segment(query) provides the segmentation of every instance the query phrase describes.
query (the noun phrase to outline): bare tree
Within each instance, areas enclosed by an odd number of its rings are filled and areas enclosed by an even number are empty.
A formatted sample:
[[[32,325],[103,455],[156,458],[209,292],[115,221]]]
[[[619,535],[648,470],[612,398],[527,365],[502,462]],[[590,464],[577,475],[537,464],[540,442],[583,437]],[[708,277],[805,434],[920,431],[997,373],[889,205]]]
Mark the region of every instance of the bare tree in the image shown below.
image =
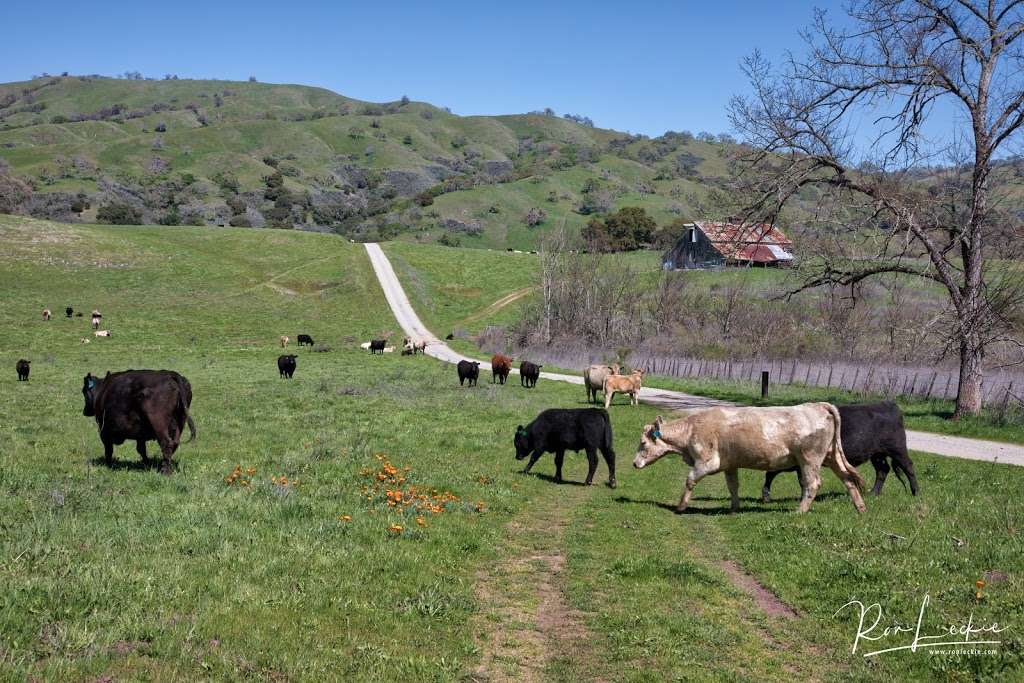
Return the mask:
[[[829,23],[825,12],[819,10],[804,36],[808,52],[803,56],[790,55],[777,71],[757,52],[743,62],[752,84],[752,94],[734,98],[730,106],[731,121],[755,152],[747,156],[744,175],[755,194],[748,212],[775,217],[804,186],[822,189],[820,222],[856,232],[862,250],[853,252],[839,242],[833,252],[813,260],[814,272],[807,273],[801,289],[823,285],[850,285],[883,273],[904,273],[942,284],[950,307],[949,345],[959,354],[960,370],[955,416],[980,413],[985,348],[998,342],[1021,346],[1009,322],[1020,301],[1020,288],[1005,281],[994,287],[994,268],[987,261],[986,242],[994,230],[991,178],[995,159],[1014,141],[1024,121],[1024,0],[852,0],[847,7],[850,20],[841,29]],[[964,182],[952,182],[938,192],[914,173],[941,150],[928,139],[926,125],[948,107],[955,111],[942,152],[966,151],[964,162],[951,167]],[[867,145],[856,145],[851,130],[869,128],[874,137]],[[875,159],[856,158],[857,148],[874,150]]]

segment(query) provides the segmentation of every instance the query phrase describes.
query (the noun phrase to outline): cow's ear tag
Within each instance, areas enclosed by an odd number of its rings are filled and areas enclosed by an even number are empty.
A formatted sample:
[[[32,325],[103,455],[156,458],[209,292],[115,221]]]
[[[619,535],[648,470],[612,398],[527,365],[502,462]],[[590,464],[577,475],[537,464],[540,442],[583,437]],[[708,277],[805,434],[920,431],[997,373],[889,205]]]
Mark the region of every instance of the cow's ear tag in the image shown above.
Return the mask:
[[[661,438],[661,434],[660,429],[655,429],[655,430],[651,432],[651,437],[656,440]]]

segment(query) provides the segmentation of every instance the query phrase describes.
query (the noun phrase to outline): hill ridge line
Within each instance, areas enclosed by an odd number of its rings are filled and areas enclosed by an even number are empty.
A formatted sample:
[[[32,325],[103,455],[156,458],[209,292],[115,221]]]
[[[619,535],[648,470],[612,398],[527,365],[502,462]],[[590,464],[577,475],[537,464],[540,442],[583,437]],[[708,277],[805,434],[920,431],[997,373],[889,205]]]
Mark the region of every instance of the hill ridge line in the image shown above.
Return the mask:
[[[406,335],[427,341],[426,353],[432,357],[453,364],[463,360],[478,361],[455,351],[430,331],[415,312],[388,258],[378,243],[364,243],[365,248],[376,276],[394,316]],[[1024,466],[1024,446],[932,433],[907,430],[908,448],[944,456]],[[736,405],[729,402],[662,389],[643,387],[638,395],[641,402],[671,410],[683,410]],[[559,373],[541,372],[541,378],[583,385],[583,377]],[[489,370],[491,366],[488,361],[479,361],[481,369]],[[512,374],[518,374],[518,370],[513,369]]]

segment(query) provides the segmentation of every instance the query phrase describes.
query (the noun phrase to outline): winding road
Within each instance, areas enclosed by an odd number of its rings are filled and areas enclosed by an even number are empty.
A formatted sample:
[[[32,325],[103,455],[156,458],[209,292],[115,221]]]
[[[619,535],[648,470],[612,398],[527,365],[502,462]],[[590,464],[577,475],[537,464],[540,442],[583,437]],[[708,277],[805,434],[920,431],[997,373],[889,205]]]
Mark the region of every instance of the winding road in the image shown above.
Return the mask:
[[[477,360],[458,353],[437,337],[422,323],[412,306],[387,257],[378,243],[366,243],[365,248],[388,303],[397,321],[407,336],[427,341],[426,355],[451,363],[457,363],[462,360]],[[924,432],[907,430],[908,447],[912,450],[922,451],[946,456],[1024,466],[1024,446]],[[670,410],[685,410],[732,404],[719,400],[673,391],[643,386],[638,400]],[[583,385],[582,376],[542,372],[541,378]],[[480,360],[481,369],[490,370],[490,363]]]

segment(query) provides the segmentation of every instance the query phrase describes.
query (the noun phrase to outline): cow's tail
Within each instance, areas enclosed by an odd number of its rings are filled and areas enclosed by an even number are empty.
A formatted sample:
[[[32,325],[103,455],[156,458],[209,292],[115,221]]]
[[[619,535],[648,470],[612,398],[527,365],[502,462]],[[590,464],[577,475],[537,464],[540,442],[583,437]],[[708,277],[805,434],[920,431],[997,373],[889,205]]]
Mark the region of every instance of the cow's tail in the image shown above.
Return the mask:
[[[866,487],[866,483],[863,477],[857,469],[851,465],[846,458],[841,441],[841,417],[837,408],[829,403],[825,403],[834,423],[834,430],[832,444],[832,454],[840,470],[846,472],[851,478],[862,493]]]
[[[178,390],[178,395],[179,409],[184,415],[190,431],[190,439],[185,443],[189,443],[196,438],[197,432],[194,422],[190,414],[188,402],[185,398],[186,394],[191,394],[190,387],[186,379],[180,375],[176,375],[175,378]]]
[[[604,444],[607,453],[614,455],[612,428],[609,415],[605,411],[604,432]]]

